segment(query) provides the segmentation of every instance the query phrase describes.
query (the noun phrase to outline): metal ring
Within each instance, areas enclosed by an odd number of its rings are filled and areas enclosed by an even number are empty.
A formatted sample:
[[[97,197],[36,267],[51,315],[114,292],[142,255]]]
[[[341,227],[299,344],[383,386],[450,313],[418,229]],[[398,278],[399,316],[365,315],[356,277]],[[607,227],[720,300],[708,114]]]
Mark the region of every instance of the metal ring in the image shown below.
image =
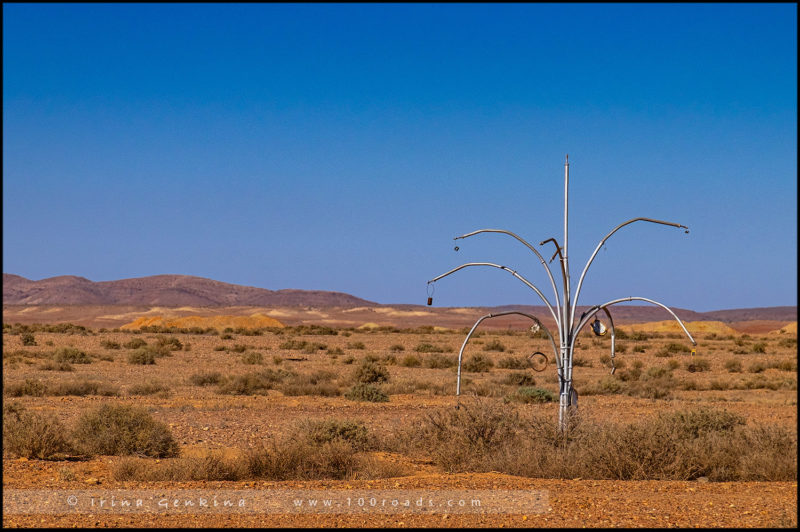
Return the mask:
[[[527,358],[532,369],[537,372],[541,372],[545,370],[547,366],[549,361],[547,357],[544,353],[537,351],[527,356]],[[533,360],[537,360],[536,364]]]

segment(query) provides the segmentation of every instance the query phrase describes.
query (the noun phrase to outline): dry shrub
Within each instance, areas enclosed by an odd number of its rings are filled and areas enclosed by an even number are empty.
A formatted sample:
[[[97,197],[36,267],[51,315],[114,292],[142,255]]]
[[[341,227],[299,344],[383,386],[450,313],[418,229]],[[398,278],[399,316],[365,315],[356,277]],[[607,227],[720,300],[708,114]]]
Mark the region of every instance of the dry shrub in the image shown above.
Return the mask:
[[[290,396],[312,395],[328,397],[337,396],[341,395],[341,391],[338,386],[331,382],[336,376],[334,373],[322,370],[309,374],[292,375],[288,380],[279,386],[279,390],[285,395]]]
[[[254,395],[258,394],[265,395],[279,383],[285,379],[294,375],[294,373],[282,370],[275,371],[271,369],[267,369],[259,372],[233,376],[226,379],[219,384],[218,393],[222,394],[245,395]]]
[[[13,457],[21,457],[37,459],[53,459],[72,452],[72,446],[66,437],[67,433],[62,424],[51,414],[32,413],[13,403],[4,405],[3,410],[3,452]]]
[[[572,363],[574,367],[593,367],[593,365],[591,361],[587,359],[580,357],[574,357]]]
[[[168,337],[163,335],[157,335],[156,338],[156,347],[163,347],[171,351],[179,351],[183,348],[183,344],[179,340],[177,337],[172,336]]]
[[[535,380],[533,376],[527,373],[518,372],[514,372],[506,375],[503,379],[499,381],[500,384],[518,386],[531,386],[535,385]]]
[[[697,357],[685,363],[685,367],[687,371],[692,372],[702,372],[710,370],[710,362],[706,359]]]
[[[404,367],[417,367],[421,366],[421,362],[419,358],[413,355],[407,355],[400,361],[400,365]]]
[[[742,373],[742,362],[737,359],[730,359],[725,362],[724,366],[727,371],[731,373]]]
[[[483,351],[490,351],[505,352],[506,348],[499,340],[495,339],[483,345]]]
[[[343,441],[351,445],[358,450],[364,450],[370,447],[371,444],[367,427],[362,422],[346,420],[332,419],[331,420],[313,421],[302,422],[299,426],[296,434],[314,444],[320,445],[337,440]]]
[[[3,390],[4,394],[12,397],[31,396],[40,397],[45,395],[47,391],[47,386],[39,380],[33,379],[25,379],[22,383],[3,384]]]
[[[227,458],[218,452],[209,452],[201,456],[165,460],[159,463],[140,459],[124,459],[117,462],[112,468],[115,480],[164,481],[228,481],[249,479],[292,480],[362,478],[385,478],[405,473],[398,466],[372,457],[361,457],[357,454],[373,445],[365,425],[359,422],[336,419],[324,421],[309,421],[302,423],[280,440],[269,440],[257,448],[248,450],[236,456]]]
[[[467,372],[486,372],[490,371],[490,368],[494,366],[493,362],[487,357],[481,354],[477,354],[472,356],[463,362],[463,369]]]
[[[54,351],[52,357],[54,362],[65,362],[75,364],[90,364],[92,361],[90,357],[83,351],[72,347],[63,347]]]
[[[244,364],[253,365],[259,365],[263,364],[263,357],[262,353],[255,351],[250,351],[243,354],[241,358]]]
[[[428,453],[434,462],[451,472],[476,471],[497,471],[514,475],[541,478],[572,478],[630,480],[689,480],[706,477],[713,481],[777,480],[788,481],[797,479],[797,438],[793,431],[776,427],[746,426],[742,417],[726,411],[701,409],[662,413],[656,417],[627,424],[598,424],[573,415],[567,429],[560,432],[554,417],[522,416],[512,409],[482,399],[456,410],[441,409],[426,416],[419,427],[400,433],[390,440],[395,446],[412,453]]]
[[[433,369],[444,369],[457,366],[457,357],[450,357],[435,353],[425,358],[424,363],[425,367]]]
[[[166,397],[170,395],[170,390],[168,386],[160,382],[151,380],[144,383],[136,384],[129,387],[128,391],[129,395],[136,395],[140,396],[145,395],[152,395],[159,394],[160,397]]]
[[[428,343],[420,343],[415,347],[414,351],[421,353],[440,353],[445,352],[450,350],[447,348],[432,344]]]
[[[47,391],[47,395],[58,396],[85,396],[89,395],[110,396],[117,396],[119,391],[117,387],[110,384],[96,381],[82,380],[77,380],[70,382],[62,382],[48,387]]]
[[[373,384],[362,383],[358,383],[351,388],[345,395],[346,398],[354,401],[373,402],[389,402],[389,397],[385,392]]]
[[[599,379],[596,383],[583,386],[579,389],[580,395],[610,395],[622,393],[625,391],[622,382],[618,379],[611,376],[606,376]]]
[[[39,366],[39,369],[50,371],[65,371],[69,372],[74,371],[74,367],[67,362],[61,362],[57,363],[52,361],[47,361]]]
[[[553,393],[544,389],[533,387],[520,387],[516,392],[506,397],[506,402],[511,402],[511,401],[528,404],[529,403],[544,403],[555,402],[556,399]]]
[[[153,351],[146,347],[144,347],[135,350],[128,355],[128,363],[138,365],[151,365],[155,364],[155,355]]]
[[[124,405],[104,405],[81,416],[73,433],[73,438],[80,450],[88,454],[111,455],[138,455],[158,458],[176,456],[179,451],[178,444],[174,439],[167,425],[152,418],[146,409]]]
[[[429,450],[434,462],[451,472],[460,471],[485,471],[481,467],[488,456],[502,448],[515,438],[520,420],[515,410],[506,408],[500,403],[475,398],[469,402],[465,402],[457,409],[438,409],[426,415],[420,425],[399,434],[395,441],[401,445],[401,450],[416,453],[421,449]]]
[[[369,384],[387,382],[390,377],[387,369],[385,366],[378,364],[372,360],[365,359],[356,369],[353,374],[353,378],[355,382]]]
[[[112,473],[115,479],[121,481],[135,480],[140,481],[233,481],[242,479],[246,476],[243,470],[241,461],[224,457],[222,453],[212,451],[198,457],[179,458],[156,463],[146,459],[126,457],[116,462],[112,467]]]
[[[784,360],[782,361],[770,361],[768,366],[771,368],[777,369],[781,371],[793,372],[797,372],[797,366],[796,362],[789,360]]]
[[[218,372],[208,372],[204,373],[200,373],[192,375],[189,379],[190,383],[196,386],[205,386],[215,384],[220,384],[223,380],[223,376]]]
[[[498,367],[502,369],[525,369],[529,366],[526,360],[522,358],[513,357],[509,356],[510,357],[505,357],[498,362]]]
[[[127,349],[137,349],[146,346],[147,342],[140,338],[134,338],[127,342],[122,345]]]

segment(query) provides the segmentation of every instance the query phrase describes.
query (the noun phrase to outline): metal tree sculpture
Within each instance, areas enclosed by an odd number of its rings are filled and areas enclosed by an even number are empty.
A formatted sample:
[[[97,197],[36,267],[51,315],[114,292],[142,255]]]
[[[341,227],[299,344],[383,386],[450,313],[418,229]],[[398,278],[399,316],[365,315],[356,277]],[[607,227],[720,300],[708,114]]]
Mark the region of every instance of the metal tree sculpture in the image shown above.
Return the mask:
[[[615,369],[613,363],[615,352],[615,331],[609,307],[618,303],[630,301],[642,301],[662,307],[675,318],[692,343],[697,344],[682,322],[672,310],[662,303],[643,297],[629,297],[617,299],[591,307],[582,314],[576,323],[575,314],[579,296],[587,271],[604,243],[615,233],[624,226],[641,221],[682,228],[688,233],[688,227],[680,224],[642,217],[629,220],[617,226],[602,238],[582,271],[574,295],[571,291],[568,255],[568,207],[569,167],[568,155],[565,164],[564,193],[564,244],[562,248],[554,238],[540,242],[540,246],[552,241],[556,248],[552,261],[557,254],[560,258],[562,283],[560,295],[553,275],[547,262],[537,249],[517,235],[509,231],[497,229],[483,229],[459,236],[455,240],[469,237],[482,233],[501,233],[513,237],[534,253],[546,270],[555,296],[555,308],[540,290],[517,272],[505,266],[486,262],[466,263],[428,281],[429,285],[466,267],[487,266],[507,271],[535,292],[546,305],[558,328],[559,346],[557,351],[553,336],[536,317],[520,312],[507,312],[487,315],[479,318],[468,334],[462,346],[459,356],[457,394],[460,394],[461,359],[466,345],[478,325],[486,319],[509,314],[523,315],[533,320],[535,331],[542,327],[551,340],[560,384],[559,425],[563,430],[567,425],[571,407],[577,407],[577,394],[572,386],[573,354],[576,338],[585,325],[602,310],[608,316],[611,334],[611,345],[612,375]],[[592,327],[598,335],[606,334],[603,326],[596,317]],[[428,297],[428,304],[432,304],[432,298]]]

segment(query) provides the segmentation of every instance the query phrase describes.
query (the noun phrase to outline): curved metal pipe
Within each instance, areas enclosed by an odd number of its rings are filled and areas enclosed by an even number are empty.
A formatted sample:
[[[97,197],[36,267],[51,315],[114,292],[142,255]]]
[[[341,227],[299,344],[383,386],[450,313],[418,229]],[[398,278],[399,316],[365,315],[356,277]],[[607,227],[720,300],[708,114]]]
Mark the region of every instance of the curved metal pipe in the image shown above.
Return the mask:
[[[616,368],[614,364],[615,352],[615,329],[612,316],[605,306],[603,309],[609,320],[611,333],[611,352],[610,359],[612,367],[611,372],[612,376],[615,372]]]
[[[459,352],[458,358],[457,379],[457,387],[456,396],[460,395],[461,372],[463,352],[469,340],[481,322],[486,319],[515,314],[524,316],[530,318],[540,326],[547,334],[551,342],[557,367],[559,378],[562,378],[561,366],[558,355],[558,351],[552,335],[548,329],[543,325],[539,319],[532,315],[517,311],[508,311],[492,314],[488,314],[479,318],[473,326],[466,337]]]
[[[627,221],[617,226],[600,241],[587,263],[582,272],[572,302],[572,309],[569,320],[569,323],[574,323],[575,313],[578,303],[578,299],[584,278],[591,264],[604,243],[618,230],[625,226],[638,221],[643,221],[682,228],[686,229],[688,232],[688,227],[680,224],[658,220],[648,218],[638,217]]]
[[[557,311],[559,315],[561,314],[559,297],[558,292],[554,278],[550,269],[544,258],[542,256],[532,245],[514,233],[506,230],[496,229],[482,229],[453,238],[454,240],[467,238],[482,233],[499,233],[508,235],[516,239],[524,245],[537,256],[546,270],[554,292]],[[563,274],[563,263],[562,265],[562,276]]]
[[[635,300],[639,300],[651,303],[661,307],[668,311],[676,320],[689,338],[693,345],[698,345],[694,339],[678,316],[668,307],[663,304],[653,300],[641,297],[631,297],[618,299],[599,305],[593,307],[585,313],[577,327],[574,330],[572,341],[574,344],[574,340],[582,328],[597,312],[606,307],[619,303]],[[570,349],[572,348],[572,344],[570,344]]]
[[[530,288],[536,292],[546,305],[554,319],[561,329],[561,322],[555,313],[551,304],[540,290],[522,276],[515,271],[507,267],[491,263],[467,263],[453,269],[430,280],[427,284],[430,284],[439,280],[466,267],[477,266],[488,266],[493,267],[507,271],[520,280]]]

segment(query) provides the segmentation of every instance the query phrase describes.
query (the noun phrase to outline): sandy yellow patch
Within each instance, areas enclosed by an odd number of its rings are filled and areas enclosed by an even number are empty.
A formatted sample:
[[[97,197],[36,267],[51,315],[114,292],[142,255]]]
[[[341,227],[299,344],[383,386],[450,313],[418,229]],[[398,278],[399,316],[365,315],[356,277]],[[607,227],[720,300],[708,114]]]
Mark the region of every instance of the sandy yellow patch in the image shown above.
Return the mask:
[[[127,324],[120,327],[122,329],[137,329],[147,326],[153,326],[187,328],[193,327],[222,329],[227,328],[238,328],[253,329],[265,327],[285,327],[281,322],[271,317],[258,313],[248,316],[233,316],[229,315],[211,316],[190,316],[174,318],[165,318],[161,316],[146,317],[142,316]]]

